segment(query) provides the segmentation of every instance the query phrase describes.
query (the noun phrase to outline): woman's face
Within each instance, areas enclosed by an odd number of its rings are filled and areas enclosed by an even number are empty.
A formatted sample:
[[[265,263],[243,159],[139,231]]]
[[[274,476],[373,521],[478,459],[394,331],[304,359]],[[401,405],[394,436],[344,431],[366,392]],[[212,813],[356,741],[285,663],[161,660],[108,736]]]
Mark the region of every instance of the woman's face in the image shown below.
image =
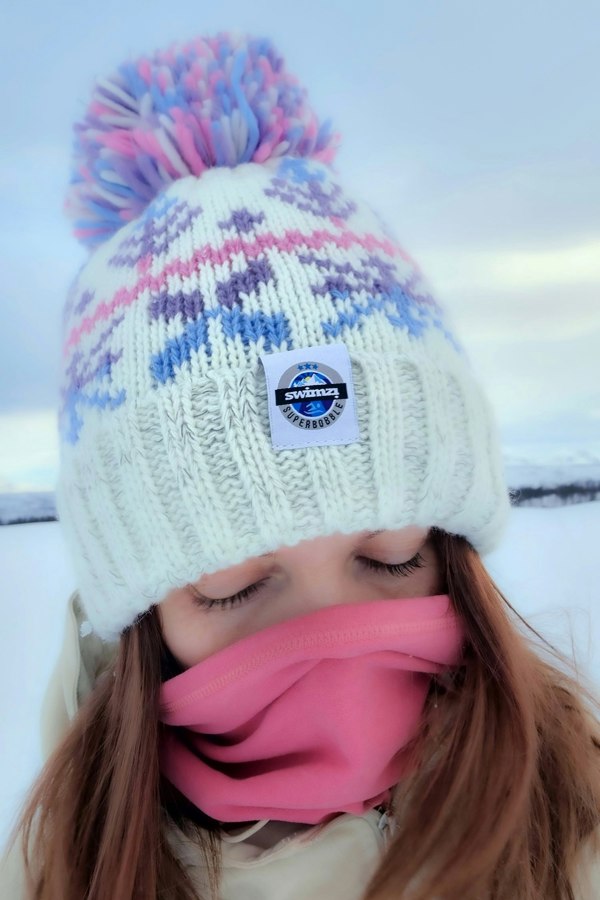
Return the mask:
[[[250,558],[240,564],[203,576],[195,583],[170,591],[158,606],[164,639],[173,655],[184,668],[188,668],[235,641],[272,625],[329,605],[374,600],[426,596],[446,592],[440,578],[439,564],[426,528],[408,526],[399,530],[332,535],[303,541],[292,547],[283,546],[272,553]],[[384,565],[398,567],[389,572]]]

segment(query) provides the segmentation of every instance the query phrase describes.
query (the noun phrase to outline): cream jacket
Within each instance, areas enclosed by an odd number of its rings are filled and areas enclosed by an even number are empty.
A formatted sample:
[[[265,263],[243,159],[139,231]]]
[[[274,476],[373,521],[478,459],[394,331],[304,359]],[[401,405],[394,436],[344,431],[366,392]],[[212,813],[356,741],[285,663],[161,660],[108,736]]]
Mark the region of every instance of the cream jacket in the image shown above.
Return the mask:
[[[360,900],[367,884],[391,839],[391,826],[384,814],[376,809],[363,816],[343,814],[324,825],[310,826],[276,822],[261,822],[244,829],[231,830],[222,836],[222,869],[219,900]],[[99,672],[110,663],[117,644],[102,643],[94,634],[81,635],[80,627],[84,618],[77,590],[68,599],[63,644],[43,701],[41,720],[41,742],[45,760],[60,741],[82,700],[91,689]],[[174,825],[167,837],[172,848],[186,868],[200,896],[210,898],[207,875],[202,852]],[[600,855],[590,841],[583,849],[577,872],[575,900],[600,900]],[[20,857],[15,847],[0,863],[0,900],[26,900]]]

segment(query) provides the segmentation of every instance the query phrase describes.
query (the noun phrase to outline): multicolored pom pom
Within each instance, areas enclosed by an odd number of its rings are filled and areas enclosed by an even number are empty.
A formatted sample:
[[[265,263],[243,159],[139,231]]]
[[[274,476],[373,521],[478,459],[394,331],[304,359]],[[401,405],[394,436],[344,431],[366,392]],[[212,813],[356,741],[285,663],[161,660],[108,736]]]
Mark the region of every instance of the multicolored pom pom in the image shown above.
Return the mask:
[[[253,38],[238,33],[220,32],[214,37],[199,37],[184,45],[176,44],[151,56],[122,64],[112,76],[97,81],[84,120],[75,124],[73,170],[63,210],[73,222],[75,236],[90,248],[97,246],[132,219],[136,218],[161,190],[180,177],[200,175],[208,168],[218,166],[232,167],[245,162],[259,162],[286,154],[331,163],[339,146],[339,134],[332,133],[330,119],[321,124],[307,102],[307,92],[284,67],[284,61],[268,38]]]

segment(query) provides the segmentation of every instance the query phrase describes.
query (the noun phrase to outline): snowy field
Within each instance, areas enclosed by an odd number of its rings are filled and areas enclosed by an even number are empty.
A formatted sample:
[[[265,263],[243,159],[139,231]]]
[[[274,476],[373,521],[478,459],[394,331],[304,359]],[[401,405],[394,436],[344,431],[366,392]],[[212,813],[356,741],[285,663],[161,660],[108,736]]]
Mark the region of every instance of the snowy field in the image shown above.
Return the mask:
[[[3,575],[3,615],[0,694],[2,724],[2,773],[0,777],[0,847],[4,845],[16,808],[41,763],[38,741],[38,719],[42,697],[60,646],[65,601],[76,586],[57,522],[52,522],[0,526],[0,564]],[[546,639],[575,659],[581,674],[600,687],[600,566],[598,550],[600,535],[600,503],[582,503],[546,509],[523,507],[513,509],[507,532],[501,547],[485,559],[488,570],[507,598]]]

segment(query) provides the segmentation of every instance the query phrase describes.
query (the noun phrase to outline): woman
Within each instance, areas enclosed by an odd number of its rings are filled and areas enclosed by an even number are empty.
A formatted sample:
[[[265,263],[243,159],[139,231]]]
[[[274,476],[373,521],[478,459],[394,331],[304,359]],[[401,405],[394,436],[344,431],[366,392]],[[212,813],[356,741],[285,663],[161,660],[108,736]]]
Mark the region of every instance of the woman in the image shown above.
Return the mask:
[[[600,792],[595,699],[543,655],[487,573],[480,556],[498,545],[510,507],[493,413],[444,315],[412,260],[370,206],[341,187],[331,167],[337,139],[306,105],[304,93],[268,40],[219,34],[127,64],[98,86],[76,139],[74,172],[67,205],[79,237],[94,250],[73,284],[64,315],[64,376],[60,410],[61,462],[56,505],[79,581],[69,601],[64,646],[44,703],[43,730],[47,759],[17,826],[27,858],[14,846],[5,868],[3,896],[66,900],[130,898],[333,898],[592,900],[600,891],[597,856]]]

